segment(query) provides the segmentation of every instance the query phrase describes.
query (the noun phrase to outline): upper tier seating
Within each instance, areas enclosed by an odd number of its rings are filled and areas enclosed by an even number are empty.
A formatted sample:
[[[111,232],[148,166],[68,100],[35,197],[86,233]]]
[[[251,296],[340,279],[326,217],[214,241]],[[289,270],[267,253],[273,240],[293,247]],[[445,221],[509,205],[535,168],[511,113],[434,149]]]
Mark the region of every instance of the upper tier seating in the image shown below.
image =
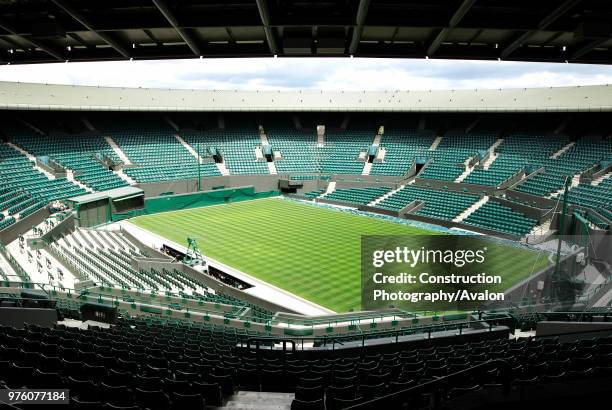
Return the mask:
[[[246,128],[242,129],[224,130],[219,129],[213,130],[208,130],[203,133],[193,131],[180,133],[181,135],[196,151],[199,144],[203,150],[209,148],[215,148],[222,154],[225,164],[230,173],[235,175],[242,174],[270,174],[266,161],[257,161],[255,152],[255,148],[261,145],[261,140],[257,130],[254,126],[253,129]]]
[[[595,137],[585,137],[578,140],[572,147],[557,158],[553,159],[547,158],[538,164],[544,167],[544,172],[533,176],[526,179],[515,188],[518,191],[538,196],[546,196],[563,188],[563,185],[566,177],[572,177],[577,174],[582,172],[601,161],[612,159],[612,144],[610,140],[605,140]]]
[[[490,134],[446,134],[442,139],[440,143],[434,151],[428,151],[429,157],[433,159],[418,176],[422,178],[426,178],[453,181],[466,170],[464,164],[467,159],[478,155],[479,151],[487,150],[495,141],[496,137]]]
[[[27,130],[19,135],[12,134],[13,142],[37,157],[48,156],[63,166],[75,172],[74,176],[79,181],[97,191],[102,191],[129,185],[125,181],[104,166],[93,157],[98,154],[109,156],[112,160],[119,161],[118,157],[102,136],[55,136],[39,135]]]
[[[114,124],[102,124],[99,128],[112,137],[130,160],[137,167],[125,169],[125,173],[140,183],[187,179],[194,179],[198,177],[198,166],[196,158],[175,138],[176,132],[163,122],[150,120],[146,122],[141,122]],[[205,163],[200,166],[201,177],[221,175],[214,163]]]
[[[361,174],[364,167],[364,162],[358,160],[360,151],[365,151],[372,143],[375,132],[346,130],[344,131],[326,131],[324,147],[320,148],[320,168],[322,173],[339,174]]]
[[[427,131],[425,132],[407,129],[390,129],[386,126],[384,134],[381,138],[380,147],[386,150],[383,162],[374,162],[370,174],[373,175],[393,175],[402,176],[408,171],[417,157],[427,158],[429,154],[428,150],[435,139],[434,133]]]
[[[416,214],[440,219],[451,220],[473,204],[478,201],[479,196],[474,194],[464,194],[452,192],[438,191],[412,185],[408,185],[377,204],[376,207],[398,211],[410,203],[416,200],[424,201],[424,206],[417,211]]]
[[[463,182],[465,183],[485,185],[490,186],[498,186],[507,179],[526,167],[532,167],[537,165],[568,143],[567,137],[555,136],[548,137],[534,134],[517,133],[506,136],[503,142],[496,149],[498,156],[492,163],[488,169],[474,169]]]
[[[391,189],[387,187],[370,187],[366,188],[357,188],[337,189],[323,198],[326,199],[347,202],[361,205],[365,205],[379,197],[391,191]]]
[[[493,200],[489,200],[474,212],[469,215],[463,222],[464,223],[508,234],[519,236],[523,236],[529,233],[537,224],[536,220],[528,217],[521,213],[514,211],[509,207],[505,206],[500,203]]]
[[[266,130],[268,141],[274,151],[280,151],[283,159],[274,162],[278,173],[316,173],[321,172],[320,168],[321,149],[317,147],[317,138],[316,133],[312,132],[298,131],[294,128],[267,128]]]
[[[63,178],[49,179],[34,167],[34,163],[17,151],[4,143],[0,143],[0,212],[5,211],[12,215],[18,214],[22,218],[45,206],[51,201],[68,198],[86,193],[84,189]],[[3,229],[14,222],[16,218],[6,218],[4,223],[0,223]]]

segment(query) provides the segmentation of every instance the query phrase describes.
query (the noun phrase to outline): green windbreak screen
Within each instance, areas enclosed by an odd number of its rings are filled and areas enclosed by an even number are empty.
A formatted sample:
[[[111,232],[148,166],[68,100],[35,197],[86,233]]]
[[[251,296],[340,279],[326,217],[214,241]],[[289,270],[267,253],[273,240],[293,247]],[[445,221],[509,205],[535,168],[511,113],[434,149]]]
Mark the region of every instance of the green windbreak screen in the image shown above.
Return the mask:
[[[113,220],[119,220],[131,217],[192,208],[236,202],[247,200],[265,198],[279,195],[277,191],[255,192],[254,186],[244,186],[246,187],[231,188],[185,194],[159,196],[145,199],[145,205],[143,209],[113,215]]]

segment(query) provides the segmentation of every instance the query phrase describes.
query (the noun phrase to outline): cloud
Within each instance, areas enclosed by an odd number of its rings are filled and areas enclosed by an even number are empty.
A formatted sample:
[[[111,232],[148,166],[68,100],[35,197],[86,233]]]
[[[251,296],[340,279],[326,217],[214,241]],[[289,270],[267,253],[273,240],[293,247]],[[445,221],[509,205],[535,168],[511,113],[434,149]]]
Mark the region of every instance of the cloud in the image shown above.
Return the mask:
[[[457,89],[568,86],[612,83],[612,67],[600,65],[555,64],[488,61],[379,59],[355,58],[245,58],[241,59],[208,59],[66,63],[30,65],[0,65],[0,81],[12,81],[103,86],[176,88],[199,89],[284,90],[385,90],[408,89]]]

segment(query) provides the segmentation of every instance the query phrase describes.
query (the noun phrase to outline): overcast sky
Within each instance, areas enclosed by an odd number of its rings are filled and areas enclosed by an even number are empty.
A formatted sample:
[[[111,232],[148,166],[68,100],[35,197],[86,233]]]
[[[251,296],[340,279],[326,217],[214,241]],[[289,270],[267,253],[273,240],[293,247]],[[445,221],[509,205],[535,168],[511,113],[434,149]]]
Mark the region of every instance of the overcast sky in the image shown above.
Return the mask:
[[[493,88],[583,85],[612,83],[612,66],[567,64],[522,63],[499,61],[418,60],[343,58],[245,58],[241,59],[215,59],[99,62],[93,63],[63,63],[28,65],[0,65],[0,81],[11,81],[110,86],[210,89],[277,90],[372,90]]]

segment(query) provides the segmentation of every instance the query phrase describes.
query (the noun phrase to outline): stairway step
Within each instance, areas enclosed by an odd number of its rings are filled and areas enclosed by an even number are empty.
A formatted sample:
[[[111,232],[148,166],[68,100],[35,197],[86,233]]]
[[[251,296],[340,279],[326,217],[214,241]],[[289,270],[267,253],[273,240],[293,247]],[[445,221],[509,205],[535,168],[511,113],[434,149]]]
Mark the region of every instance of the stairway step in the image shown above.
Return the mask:
[[[263,392],[245,391],[240,391],[229,398],[224,408],[251,410],[281,410],[290,409],[293,400],[295,395],[291,393]]]

